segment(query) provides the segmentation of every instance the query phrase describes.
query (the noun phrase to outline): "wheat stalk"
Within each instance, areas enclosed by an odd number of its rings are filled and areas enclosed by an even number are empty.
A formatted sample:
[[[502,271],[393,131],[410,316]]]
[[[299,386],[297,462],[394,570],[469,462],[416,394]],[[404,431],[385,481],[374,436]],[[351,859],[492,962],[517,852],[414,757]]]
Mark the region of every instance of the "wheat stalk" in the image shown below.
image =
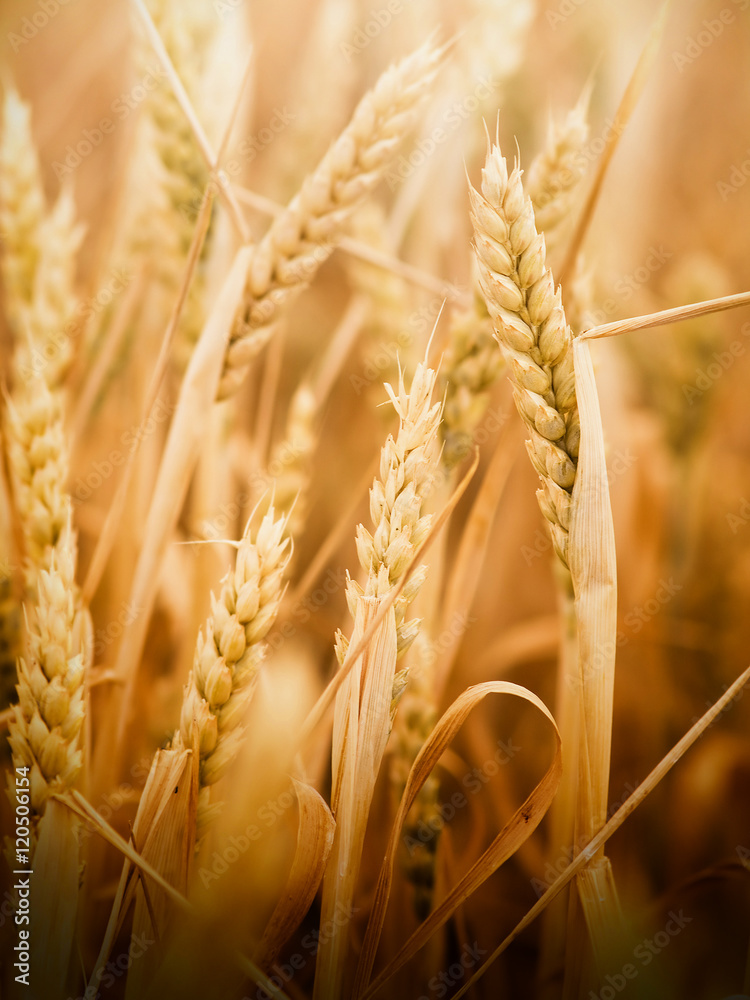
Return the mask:
[[[404,687],[405,673],[396,674],[397,660],[415,639],[419,623],[415,620],[405,621],[405,612],[425,579],[426,567],[417,569],[382,621],[368,649],[359,657],[337,695],[334,722],[332,808],[337,822],[332,852],[324,875],[321,923],[330,921],[339,908],[351,904],[360,865],[368,814],[398,699]],[[400,420],[397,437],[389,436],[381,453],[380,478],[376,478],[370,492],[370,511],[374,529],[372,534],[360,523],[356,537],[359,562],[367,577],[363,587],[349,578],[346,596],[355,625],[353,644],[355,648],[384,599],[397,586],[419,546],[426,537],[433,519],[421,509],[431,487],[439,454],[436,443],[441,404],[432,402],[436,373],[421,363],[417,368],[408,394],[401,376],[397,392],[385,385]],[[315,983],[315,1000],[331,1000],[341,995],[347,950],[348,927],[338,927],[320,948]],[[335,650],[343,668],[349,652],[349,644],[339,631]]]
[[[285,210],[275,218],[267,234],[253,251],[245,292],[245,302],[232,333],[219,390],[219,398],[225,398],[237,390],[244,378],[248,365],[268,341],[280,312],[290,298],[310,282],[319,267],[329,256],[340,237],[343,223],[352,210],[377,184],[399,145],[413,125],[418,111],[435,76],[442,53],[430,44],[425,44],[414,53],[386,71],[358,105],[349,124]]]
[[[490,149],[482,175],[482,193],[470,190],[480,284],[507,364],[517,408],[531,435],[527,446],[532,463],[543,481],[537,496],[543,514],[549,523],[554,547],[562,562],[567,566],[567,538],[570,521],[571,491],[574,483],[580,433],[577,413],[572,355],[572,337],[551,272],[545,266],[545,238],[536,231],[533,207],[522,186],[520,167],[516,166],[510,174],[498,147]]]
[[[200,805],[205,818],[208,801],[206,791],[224,775],[238,752],[244,733],[244,721],[265,652],[264,638],[273,624],[283,595],[282,577],[290,556],[286,517],[277,517],[271,505],[253,538],[249,524],[238,546],[235,566],[224,579],[219,598],[212,595],[210,616],[197,641],[192,669],[183,698],[180,727],[173,739],[173,749],[193,747],[193,728],[197,730],[200,762],[199,779],[202,794]]]

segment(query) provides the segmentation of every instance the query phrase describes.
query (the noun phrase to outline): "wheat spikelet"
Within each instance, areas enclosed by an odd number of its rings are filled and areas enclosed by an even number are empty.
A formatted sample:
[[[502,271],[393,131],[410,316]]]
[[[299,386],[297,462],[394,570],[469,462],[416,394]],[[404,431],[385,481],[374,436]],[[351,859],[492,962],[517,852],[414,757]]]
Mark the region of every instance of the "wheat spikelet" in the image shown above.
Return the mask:
[[[524,193],[518,165],[509,175],[506,162],[497,146],[490,148],[482,174],[482,194],[470,189],[480,285],[508,366],[517,407],[532,436],[526,445],[532,462],[543,482],[537,494],[542,512],[549,522],[555,551],[567,566],[567,537],[580,434],[575,393],[571,335],[561,303],[560,290],[555,291],[552,274],[545,266],[545,241],[536,231],[532,202]]]
[[[568,223],[572,221],[571,212],[580,191],[581,183],[586,174],[587,160],[584,151],[589,135],[589,129],[586,112],[588,97],[587,92],[568,114],[562,124],[551,123],[546,146],[536,157],[529,168],[525,186],[534,208],[537,229],[544,233],[547,255],[555,254],[568,231]]]
[[[70,335],[71,322],[77,302],[74,286],[76,257],[83,235],[83,227],[76,222],[75,207],[70,189],[64,188],[53,207],[44,218],[39,228],[41,247],[34,276],[32,302],[23,312],[25,337],[19,338],[18,355],[15,362],[16,372],[27,383],[40,371],[47,385],[53,391],[61,387],[72,357],[72,345]]]
[[[136,51],[136,63],[142,73],[160,76],[144,104],[144,115],[139,124],[130,193],[132,223],[123,253],[128,261],[133,256],[149,257],[156,271],[165,297],[161,305],[163,312],[168,311],[179,286],[202,196],[210,175],[197,140],[171,85],[158,66],[151,44],[140,34]],[[153,0],[149,4],[151,17],[172,63],[193,104],[199,106],[201,117],[213,122],[216,116],[203,99],[210,56],[216,37],[219,19],[206,5],[194,2],[179,4],[171,0]],[[200,266],[187,294],[180,321],[180,334],[175,345],[178,366],[184,367],[205,321],[205,277]],[[210,245],[210,232],[202,253],[205,259]]]
[[[168,81],[162,78],[145,105],[153,126],[151,136],[163,167],[162,181],[171,209],[172,220],[178,234],[181,257],[186,254],[192,234],[192,221],[185,209],[199,198],[208,180],[209,172],[189,123]],[[152,18],[173,64],[192,101],[199,97],[209,49],[214,39],[218,18],[207,11],[204,5],[193,2],[178,4],[171,0],[153,0],[149,5]],[[154,62],[155,56],[145,39],[138,57],[142,68]]]
[[[347,586],[347,600],[353,617],[359,597],[384,597],[398,581],[429,530],[433,516],[422,511],[425,498],[432,488],[438,455],[436,440],[442,405],[431,402],[435,384],[436,373],[421,363],[417,367],[409,392],[405,391],[402,373],[397,395],[388,383],[386,388],[401,422],[395,439],[390,434],[381,452],[380,479],[376,478],[370,491],[370,512],[374,528],[372,535],[362,524],[358,525],[356,540],[359,562],[367,576],[364,588],[350,577]],[[426,574],[426,566],[415,571],[394,605],[397,630],[399,657],[406,651],[418,632],[419,620],[404,621],[405,612],[419,590]],[[339,634],[339,658],[342,659],[346,643]]]
[[[9,738],[15,766],[24,765],[30,767],[32,809],[37,819],[43,815],[47,798],[73,786],[82,766],[81,731],[84,715],[84,679],[87,620],[78,606],[75,582],[76,544],[70,525],[66,521],[66,526],[50,559],[50,569],[40,571],[38,579],[38,597],[33,616],[27,624],[26,655],[19,660],[18,681],[19,704],[15,707]]]
[[[22,101],[14,88],[8,87],[5,93],[2,128],[0,132],[0,234],[3,240],[2,273],[8,312],[13,321],[17,323],[21,307],[31,304],[37,260],[42,244],[40,229],[45,212],[45,200],[38,158],[31,131],[31,113],[29,105]]]
[[[445,401],[441,434],[444,446],[442,457],[445,467],[451,471],[466,457],[470,449],[473,433],[487,407],[490,391],[503,369],[503,360],[494,340],[492,323],[481,295],[477,288],[471,307],[452,316],[447,347],[441,367],[441,386],[445,395]]]
[[[190,748],[193,744],[193,726],[197,727],[200,762],[201,811],[205,817],[208,806],[208,788],[223,776],[238,752],[244,733],[243,724],[265,652],[264,638],[273,624],[283,595],[282,577],[290,556],[285,517],[276,518],[273,505],[264,516],[254,539],[249,524],[237,549],[235,566],[224,579],[219,597],[212,596],[212,610],[204,632],[199,632],[192,669],[183,698],[180,726],[173,740],[173,749]]]
[[[429,43],[381,75],[375,86],[360,102],[349,124],[285,210],[278,216],[254,251],[247,282],[243,312],[233,330],[219,391],[219,398],[226,398],[240,386],[249,363],[271,337],[273,323],[288,300],[309,283],[318,268],[330,255],[346,218],[357,203],[374,188],[399,145],[413,124],[417,112],[435,75],[441,54]]]
[[[26,574],[28,588],[33,592],[37,571],[51,569],[52,552],[57,545],[68,518],[69,500],[65,492],[68,462],[62,419],[62,403],[60,395],[49,390],[43,378],[37,377],[23,393],[18,394],[10,403],[7,416],[8,428],[8,449],[17,509],[25,541],[27,561]]]

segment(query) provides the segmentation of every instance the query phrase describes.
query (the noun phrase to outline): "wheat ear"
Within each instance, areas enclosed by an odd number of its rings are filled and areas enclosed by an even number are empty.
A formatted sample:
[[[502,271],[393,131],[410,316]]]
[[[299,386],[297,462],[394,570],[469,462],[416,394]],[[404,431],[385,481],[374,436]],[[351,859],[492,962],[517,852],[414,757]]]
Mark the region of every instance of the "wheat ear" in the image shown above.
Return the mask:
[[[205,814],[207,803],[207,789],[224,775],[239,750],[244,732],[243,724],[266,648],[263,640],[274,622],[283,594],[282,579],[290,554],[289,539],[285,537],[286,517],[276,518],[273,505],[265,515],[254,538],[249,525],[238,547],[235,566],[225,577],[218,599],[212,594],[210,616],[197,641],[192,669],[183,698],[180,727],[174,737],[173,749],[190,748],[193,744],[193,726],[197,727],[200,760],[199,781],[202,792],[200,805]]]
[[[357,528],[356,543],[360,565],[368,575],[364,587],[350,577],[347,586],[347,599],[351,615],[355,616],[357,599],[361,597],[384,597],[396,584],[429,531],[433,515],[423,512],[424,500],[434,486],[438,456],[437,432],[441,417],[441,403],[432,403],[436,374],[424,364],[418,364],[408,394],[401,374],[398,394],[386,383],[386,389],[400,419],[399,431],[395,439],[389,436],[381,452],[380,479],[376,478],[370,491],[370,512],[374,528],[373,534],[361,524]],[[405,621],[405,612],[419,590],[426,575],[426,565],[414,572],[395,605],[399,657],[404,654],[417,634],[419,622],[415,620]]]
[[[52,794],[72,787],[82,767],[81,731],[84,715],[84,687],[87,617],[77,606],[75,581],[76,547],[74,534],[67,523],[50,560],[50,568],[39,573],[38,592],[33,618],[27,622],[27,655],[18,661],[18,684],[19,704],[14,707],[14,719],[11,723],[9,740],[16,765],[22,764],[30,768],[32,808],[37,819],[43,814],[47,798]]]
[[[537,233],[532,202],[523,192],[520,168],[516,165],[510,174],[498,146],[490,148],[482,175],[481,195],[471,187],[470,194],[480,283],[511,378],[517,408],[531,434],[527,446],[532,463],[542,479],[542,487],[537,494],[542,513],[549,522],[554,548],[567,567],[567,536],[570,523],[571,493],[575,479],[580,431],[576,403],[571,334],[565,318],[559,287],[556,292],[552,275],[545,265],[545,238]]]
[[[342,225],[357,203],[376,186],[398,147],[412,126],[438,68],[441,52],[428,43],[384,73],[359,104],[349,124],[285,210],[275,219],[266,235],[253,251],[245,292],[245,302],[232,333],[219,390],[219,398],[226,398],[236,390],[243,380],[249,363],[260,351],[272,334],[272,325],[290,298],[308,284],[321,264],[329,257],[342,232]]]
[[[31,131],[31,113],[29,105],[21,99],[14,88],[8,87],[5,93],[2,128],[0,132],[0,231],[3,240],[2,273],[8,313],[16,323],[21,308],[31,303],[36,265],[41,245],[40,228],[45,211],[45,202],[39,162]]]
[[[588,95],[587,90],[576,106],[570,110],[562,124],[551,123],[545,148],[537,155],[530,165],[525,187],[534,207],[536,225],[539,231],[544,233],[548,256],[556,253],[567,232],[572,219],[572,209],[581,190],[581,183],[586,174],[588,161],[584,151],[589,135],[587,115]]]
[[[404,687],[404,673],[396,673],[397,660],[417,635],[418,621],[405,621],[405,611],[424,580],[426,568],[421,566],[412,576],[342,685],[336,699],[332,759],[332,807],[336,820],[333,849],[324,875],[321,926],[328,926],[335,913],[350,905],[355,891],[369,811],[399,695]],[[349,578],[346,598],[355,624],[355,646],[376,613],[381,600],[397,585],[430,527],[431,516],[422,512],[424,500],[431,487],[438,460],[437,434],[441,405],[432,403],[436,373],[421,363],[417,368],[408,394],[400,377],[398,392],[385,385],[400,420],[397,437],[389,436],[381,454],[380,477],[375,479],[370,494],[370,509],[374,530],[372,534],[360,523],[356,538],[359,562],[367,577],[364,588]],[[336,1000],[341,996],[348,945],[348,928],[334,924],[337,930],[322,941],[316,972],[314,1000]],[[343,665],[349,652],[347,641],[339,632],[336,643],[337,656]]]
[[[17,509],[25,542],[27,561],[26,572],[28,589],[33,590],[38,570],[50,568],[53,551],[57,545],[67,520],[69,500],[64,489],[68,463],[62,420],[62,407],[60,395],[49,391],[43,379],[38,378],[33,386],[34,391],[26,391],[10,402],[8,409],[8,449]]]

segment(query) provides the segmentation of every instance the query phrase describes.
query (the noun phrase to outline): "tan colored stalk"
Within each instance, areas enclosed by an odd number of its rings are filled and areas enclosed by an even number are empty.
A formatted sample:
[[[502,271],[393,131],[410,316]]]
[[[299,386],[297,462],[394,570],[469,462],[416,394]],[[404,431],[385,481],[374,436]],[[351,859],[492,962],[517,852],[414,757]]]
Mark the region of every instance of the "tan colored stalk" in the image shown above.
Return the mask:
[[[476,250],[481,283],[498,338],[509,365],[517,407],[531,434],[528,451],[543,485],[537,494],[543,514],[549,522],[554,548],[563,564],[572,571],[579,650],[575,683],[580,709],[579,793],[575,833],[588,839],[606,820],[610,760],[616,618],[616,582],[614,576],[614,545],[596,389],[588,359],[584,357],[588,447],[583,485],[576,483],[580,430],[574,375],[572,339],[550,271],[545,268],[545,239],[537,234],[532,203],[524,194],[518,166],[510,173],[496,145],[489,150],[482,176],[482,193],[471,191]],[[618,931],[621,917],[608,860],[602,856],[578,881],[583,907],[599,963],[611,958],[612,935]],[[570,546],[569,533],[575,526],[575,544]]]
[[[321,925],[336,927],[332,935],[321,940],[314,990],[315,1000],[335,1000],[342,995],[350,929],[331,918],[351,903],[356,886],[370,805],[391,725],[396,698],[403,689],[403,678],[396,675],[397,657],[405,652],[418,632],[418,621],[405,621],[405,612],[425,579],[426,567],[417,569],[346,678],[337,695],[334,719],[332,806],[336,820],[334,844],[324,878]],[[355,650],[382,603],[399,583],[414,554],[428,534],[432,518],[421,511],[426,493],[430,490],[438,456],[436,441],[441,405],[431,403],[436,373],[420,363],[408,394],[400,381],[398,394],[386,386],[399,418],[399,430],[395,439],[390,435],[381,453],[380,478],[376,478],[370,493],[370,510],[374,528],[372,534],[361,524],[357,532],[357,547],[360,563],[367,576],[363,587],[349,579],[346,596],[356,625],[351,647]],[[339,632],[336,651],[343,670],[349,655],[349,644]]]
[[[208,801],[207,789],[223,777],[239,750],[244,733],[244,722],[266,648],[263,640],[274,622],[282,597],[282,579],[289,557],[289,539],[285,537],[286,517],[277,518],[271,506],[253,537],[249,524],[238,547],[235,567],[225,577],[219,597],[211,597],[212,610],[204,632],[199,633],[192,669],[183,698],[180,727],[173,740],[172,749],[189,749],[193,744],[193,726],[198,727],[200,806],[204,814]]]
[[[383,74],[374,87],[361,101],[349,124],[285,210],[275,218],[267,234],[254,249],[246,286],[244,307],[233,329],[218,397],[223,399],[235,392],[244,379],[249,364],[270,339],[275,321],[290,298],[310,282],[319,267],[330,255],[341,236],[342,226],[349,213],[377,184],[400,144],[412,127],[437,70],[441,55],[431,44],[426,44]]]

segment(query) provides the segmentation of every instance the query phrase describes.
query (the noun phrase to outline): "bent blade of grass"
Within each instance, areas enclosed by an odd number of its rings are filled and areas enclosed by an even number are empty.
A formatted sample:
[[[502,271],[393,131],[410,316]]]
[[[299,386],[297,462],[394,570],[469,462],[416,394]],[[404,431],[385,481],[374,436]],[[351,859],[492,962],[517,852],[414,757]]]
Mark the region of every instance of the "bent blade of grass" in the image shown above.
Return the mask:
[[[291,870],[283,891],[264,933],[254,960],[259,968],[268,968],[276,961],[283,946],[300,924],[313,902],[322,878],[333,844],[335,822],[328,806],[316,790],[301,781],[293,780],[299,806],[297,845]]]
[[[362,948],[354,991],[355,1000],[368,1000],[378,992],[392,976],[422,948],[434,933],[448,921],[454,913],[524,842],[538,826],[550,805],[557,789],[562,771],[562,743],[554,718],[541,700],[528,689],[509,682],[496,681],[475,685],[462,693],[442,716],[423,746],[411,770],[394,823],[377,886],[371,914]],[[370,978],[384,924],[393,877],[393,871],[403,823],[421,788],[474,707],[490,694],[512,695],[533,704],[551,724],[555,738],[555,753],[549,768],[539,783],[481,856],[419,927],[385,969],[370,983]]]
[[[606,842],[649,795],[691,747],[728,707],[734,699],[750,681],[750,667],[748,667],[715,703],[690,729],[685,735],[654,768],[648,776],[583,849],[577,855],[484,963],[450,999],[460,1000],[484,975],[499,957],[509,946],[561,892],[581,870],[597,856]]]

